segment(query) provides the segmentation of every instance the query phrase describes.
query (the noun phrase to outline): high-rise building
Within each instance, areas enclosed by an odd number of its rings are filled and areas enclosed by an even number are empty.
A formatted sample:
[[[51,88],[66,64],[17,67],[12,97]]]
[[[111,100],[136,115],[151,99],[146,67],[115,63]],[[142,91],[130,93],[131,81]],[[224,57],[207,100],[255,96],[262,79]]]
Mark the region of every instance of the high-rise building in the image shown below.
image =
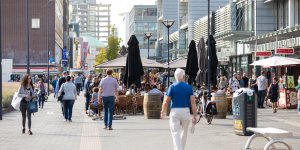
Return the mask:
[[[144,57],[148,57],[148,40],[145,36],[145,32],[152,32],[152,35],[149,40],[149,57],[150,57],[154,56],[155,52],[155,43],[157,39],[157,9],[156,5],[134,5],[130,12],[129,17],[129,30],[129,35],[135,35],[139,42],[139,47],[141,52],[141,56]]]
[[[62,58],[63,38],[63,0],[57,0],[53,1],[49,0],[30,0],[26,1],[12,0],[1,0],[2,20],[2,56],[3,59],[13,59],[13,74],[22,74],[26,73],[27,59],[27,51],[29,47],[30,59],[30,74],[39,74],[47,72],[48,58],[47,60],[48,49],[49,47],[50,61],[50,70],[56,70],[60,68],[60,62]]]
[[[70,22],[73,23],[78,23],[80,27],[79,29],[81,37],[82,36],[91,36],[106,44],[108,43],[108,36],[110,35],[111,19],[110,13],[111,9],[111,4],[101,4],[103,3],[98,4],[97,5],[96,0],[70,0],[71,11]]]

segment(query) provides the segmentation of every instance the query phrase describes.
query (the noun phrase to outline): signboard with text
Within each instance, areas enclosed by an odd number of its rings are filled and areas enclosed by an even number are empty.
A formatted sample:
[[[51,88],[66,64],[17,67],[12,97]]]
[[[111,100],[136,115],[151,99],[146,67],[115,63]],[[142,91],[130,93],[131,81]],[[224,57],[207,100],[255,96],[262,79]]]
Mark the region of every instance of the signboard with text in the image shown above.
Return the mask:
[[[290,55],[294,54],[294,48],[278,48],[275,50],[275,54],[289,55]]]
[[[272,52],[270,51],[258,51],[256,52],[255,53],[256,57],[271,57],[272,56]]]

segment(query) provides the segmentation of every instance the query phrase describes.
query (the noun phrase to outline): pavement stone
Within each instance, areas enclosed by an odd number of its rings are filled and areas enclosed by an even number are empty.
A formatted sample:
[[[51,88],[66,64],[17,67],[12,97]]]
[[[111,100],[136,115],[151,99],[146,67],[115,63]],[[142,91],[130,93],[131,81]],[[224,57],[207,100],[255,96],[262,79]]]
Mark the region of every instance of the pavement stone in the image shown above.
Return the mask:
[[[81,95],[74,105],[73,116],[73,122],[64,122],[61,112],[60,103],[53,99],[53,95],[50,95],[49,101],[45,103],[45,107],[32,116],[32,130],[35,135],[21,134],[21,112],[15,111],[5,114],[0,122],[0,150],[90,150],[173,150],[171,134],[169,128],[169,122],[168,118],[162,119],[146,119],[141,115],[129,116],[124,120],[113,120],[113,131],[102,129],[103,125],[103,120],[98,120],[94,121],[84,113],[84,103],[83,92]],[[224,119],[214,119],[211,126],[202,119],[198,125],[197,123],[194,135],[189,133],[187,141],[186,150],[239,150],[243,149],[246,142],[249,136],[238,136],[233,133],[233,120],[231,115]],[[269,107],[268,109],[258,109],[258,127],[274,127],[292,131],[295,137],[285,140],[292,146],[294,150],[300,149],[300,118],[295,110],[289,110],[281,109],[274,115]],[[263,149],[264,144],[268,141],[262,138],[259,138],[252,142],[252,149]],[[276,145],[276,148],[283,149],[280,145]]]

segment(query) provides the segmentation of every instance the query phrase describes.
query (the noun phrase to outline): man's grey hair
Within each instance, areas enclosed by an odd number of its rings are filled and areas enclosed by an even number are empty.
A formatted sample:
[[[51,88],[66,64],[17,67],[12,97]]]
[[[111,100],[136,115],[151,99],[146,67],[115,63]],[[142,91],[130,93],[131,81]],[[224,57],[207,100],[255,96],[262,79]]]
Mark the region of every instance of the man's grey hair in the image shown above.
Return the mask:
[[[175,78],[177,82],[183,81],[185,76],[185,71],[182,69],[178,68],[178,70],[177,68],[174,74]]]

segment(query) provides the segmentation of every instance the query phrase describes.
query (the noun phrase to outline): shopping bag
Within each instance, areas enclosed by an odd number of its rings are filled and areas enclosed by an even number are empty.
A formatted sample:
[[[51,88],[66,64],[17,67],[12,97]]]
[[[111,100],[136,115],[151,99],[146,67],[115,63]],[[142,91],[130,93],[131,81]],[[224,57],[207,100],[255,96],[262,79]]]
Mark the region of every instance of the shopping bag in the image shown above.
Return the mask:
[[[38,105],[36,100],[31,100],[32,101],[29,101],[28,106],[28,110],[31,114],[32,113],[38,112]]]
[[[19,110],[20,108],[20,104],[22,99],[23,98],[18,96],[18,92],[15,92],[11,103],[12,107],[16,110]]]

